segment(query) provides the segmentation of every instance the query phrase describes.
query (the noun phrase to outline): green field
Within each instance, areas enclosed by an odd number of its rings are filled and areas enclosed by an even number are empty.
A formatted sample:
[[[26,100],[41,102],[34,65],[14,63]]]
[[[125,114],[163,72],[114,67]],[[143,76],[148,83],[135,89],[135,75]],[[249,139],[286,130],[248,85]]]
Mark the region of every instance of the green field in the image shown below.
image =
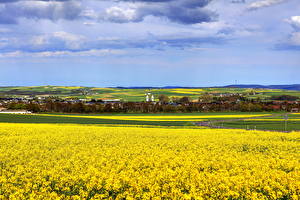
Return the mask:
[[[0,123],[40,123],[75,124],[97,125],[120,126],[156,126],[180,128],[180,127],[197,128],[204,128],[206,127],[196,125],[200,122],[210,121],[213,126],[219,126],[222,128],[255,129],[260,130],[270,130],[287,131],[300,130],[300,115],[289,115],[289,118],[286,124],[283,113],[200,113],[158,114],[101,114],[97,115],[79,114],[61,114],[54,113],[50,114],[32,114],[27,115],[17,114],[0,114]]]
[[[96,125],[94,124],[103,125],[137,125],[158,126],[191,126],[191,123],[184,121],[171,121],[173,122],[167,121],[162,121],[158,122],[154,121],[145,121],[123,120],[109,119],[87,118],[81,118],[68,117],[67,115],[63,116],[51,116],[33,115],[29,115],[7,114],[0,114],[0,122],[9,123],[47,123],[53,124],[51,123],[64,124],[91,124]]]
[[[258,130],[264,130],[289,131],[293,131],[300,130],[300,121],[296,122],[292,121],[287,121],[287,125],[286,126],[284,121],[280,122],[276,121],[262,121],[264,120],[260,121],[251,122],[243,121],[228,122],[220,123],[216,123],[218,124],[225,127],[229,128],[233,128],[253,130],[257,129]]]
[[[168,114],[164,113],[160,114],[101,114],[97,115],[79,114],[55,114],[57,113],[49,114],[32,114],[27,115],[19,114],[5,114],[1,113],[0,116],[0,122],[9,123],[57,123],[80,124],[90,124],[123,125],[143,125],[166,126],[194,126],[193,122],[205,120],[219,120],[226,119],[225,116],[229,117],[232,119],[238,119],[242,116],[247,115],[257,115],[257,113],[180,113]],[[259,115],[265,114],[267,113],[259,113]],[[188,120],[190,116],[192,119]],[[138,120],[134,120],[135,117]]]
[[[285,118],[283,114],[279,115],[270,117],[258,118],[254,120],[243,120],[224,122],[215,122],[214,125],[223,127],[228,128],[249,129],[265,130],[284,131],[296,131],[300,130],[300,115],[293,114],[289,114],[287,120]]]
[[[0,96],[5,97],[13,97],[36,96],[56,96],[62,98],[66,98],[105,99],[119,99],[125,101],[145,101],[145,92],[148,92],[150,90],[142,89],[132,89],[110,88],[82,87],[75,87],[53,86],[33,86],[31,87],[0,87]],[[195,88],[197,89],[189,88],[185,89],[181,88],[176,89],[152,89],[151,91],[154,95],[156,99],[160,94],[164,94],[170,97],[180,97],[187,96],[195,100],[200,96],[205,93],[241,93],[245,94],[249,98],[259,98],[263,99],[268,98],[272,96],[284,95],[291,95],[300,97],[300,91],[285,90],[273,89],[253,89],[231,88]],[[255,95],[250,95],[251,92],[255,92]]]

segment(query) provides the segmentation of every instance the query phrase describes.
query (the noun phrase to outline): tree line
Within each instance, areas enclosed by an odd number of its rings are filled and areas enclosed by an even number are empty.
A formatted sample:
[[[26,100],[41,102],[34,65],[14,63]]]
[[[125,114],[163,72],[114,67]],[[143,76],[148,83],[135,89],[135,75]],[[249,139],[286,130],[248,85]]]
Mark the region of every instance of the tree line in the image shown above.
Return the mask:
[[[105,104],[96,102],[91,104],[83,103],[81,102],[77,103],[55,102],[49,102],[41,104],[32,102],[30,103],[11,103],[7,105],[7,109],[25,109],[29,111],[36,112],[50,112],[73,113],[165,113],[188,112],[234,112],[238,111],[241,112],[284,111],[289,111],[293,108],[297,108],[300,109],[300,105],[295,103],[294,104],[283,102],[280,104],[274,104],[274,102],[260,102],[248,101],[246,102],[192,102],[178,103],[148,102],[132,102],[110,103]]]

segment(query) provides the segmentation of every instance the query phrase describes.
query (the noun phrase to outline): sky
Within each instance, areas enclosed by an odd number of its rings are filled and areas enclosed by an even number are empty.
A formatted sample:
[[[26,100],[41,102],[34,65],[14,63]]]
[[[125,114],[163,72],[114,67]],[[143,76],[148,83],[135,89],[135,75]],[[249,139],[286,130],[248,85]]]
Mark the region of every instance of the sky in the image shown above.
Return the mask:
[[[112,0],[0,0],[0,86],[26,86],[49,85],[113,87],[118,86],[197,86],[201,87],[210,86],[220,86],[232,84],[300,84],[300,0]]]

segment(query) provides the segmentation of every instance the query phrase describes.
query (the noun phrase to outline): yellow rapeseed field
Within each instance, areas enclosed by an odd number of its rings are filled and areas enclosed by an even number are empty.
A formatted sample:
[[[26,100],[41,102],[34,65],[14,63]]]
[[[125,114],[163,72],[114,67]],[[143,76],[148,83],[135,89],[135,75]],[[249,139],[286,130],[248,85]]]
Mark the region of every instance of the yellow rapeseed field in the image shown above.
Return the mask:
[[[0,123],[0,199],[126,199],[291,199],[299,199],[300,193],[300,145],[300,132],[287,133],[220,129],[174,129],[131,127],[105,127],[85,125],[33,124],[10,124]]]
[[[168,89],[168,91],[172,93],[185,94],[193,94],[197,95],[198,93],[198,95],[204,91],[203,89],[188,89],[180,88],[182,89],[176,88],[178,89]]]

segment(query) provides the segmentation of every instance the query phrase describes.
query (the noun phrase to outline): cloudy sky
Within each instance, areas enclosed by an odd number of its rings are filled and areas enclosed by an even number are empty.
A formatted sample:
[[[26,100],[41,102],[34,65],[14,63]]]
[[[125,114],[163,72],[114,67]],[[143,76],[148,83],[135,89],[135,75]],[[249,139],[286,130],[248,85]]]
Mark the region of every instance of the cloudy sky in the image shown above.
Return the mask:
[[[0,0],[0,86],[15,85],[73,85],[96,86],[211,86],[231,84],[285,84],[300,83],[300,0]]]

